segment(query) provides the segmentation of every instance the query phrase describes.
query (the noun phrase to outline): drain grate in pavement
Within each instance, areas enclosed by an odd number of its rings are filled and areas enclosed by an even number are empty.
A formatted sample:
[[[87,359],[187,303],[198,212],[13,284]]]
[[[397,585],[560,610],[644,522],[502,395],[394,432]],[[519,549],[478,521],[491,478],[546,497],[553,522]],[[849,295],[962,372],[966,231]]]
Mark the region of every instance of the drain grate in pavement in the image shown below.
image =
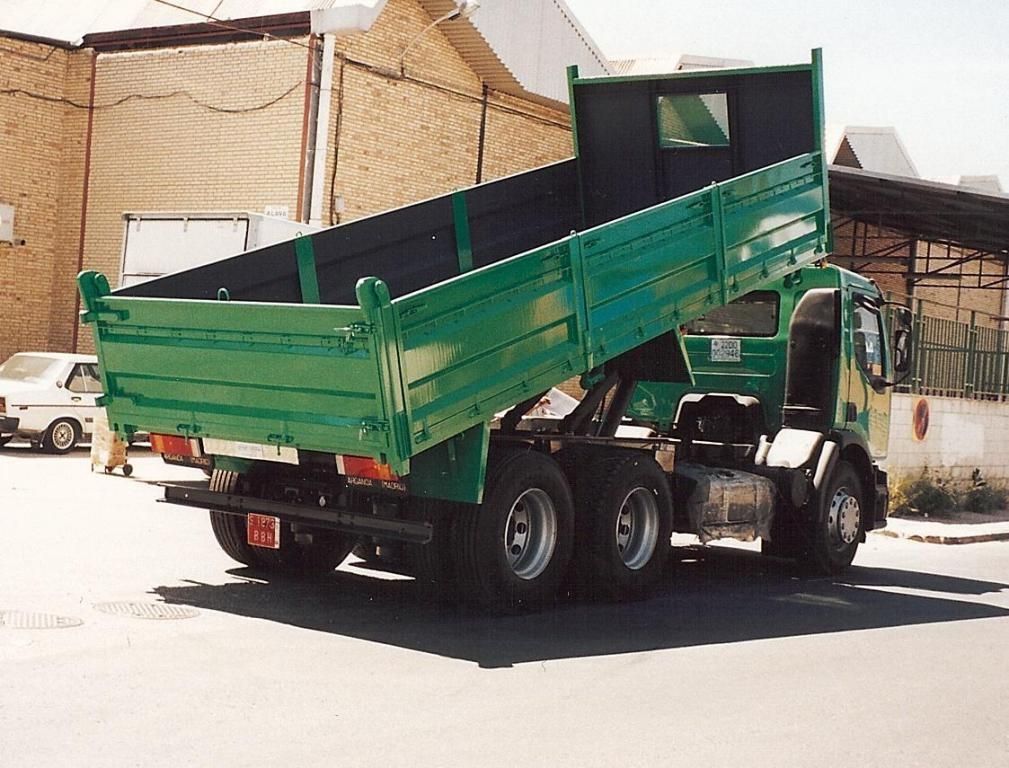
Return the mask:
[[[99,603],[94,605],[95,609],[105,613],[143,619],[170,620],[193,618],[199,615],[199,610],[187,606],[158,603],[120,601]]]
[[[57,629],[81,626],[84,621],[78,618],[51,614],[11,610],[0,610],[0,626],[12,629]]]

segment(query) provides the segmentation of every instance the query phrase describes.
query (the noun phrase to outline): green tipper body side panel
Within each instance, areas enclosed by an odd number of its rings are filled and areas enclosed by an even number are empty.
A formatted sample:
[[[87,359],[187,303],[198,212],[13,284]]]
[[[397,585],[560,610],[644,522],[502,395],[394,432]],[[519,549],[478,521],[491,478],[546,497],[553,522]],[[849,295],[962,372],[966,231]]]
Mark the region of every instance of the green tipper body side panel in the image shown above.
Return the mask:
[[[501,243],[525,241],[558,228],[544,211],[545,201],[556,200],[574,217],[582,207],[563,185],[581,175],[565,164],[464,190],[446,197],[309,235],[271,262],[264,251],[248,254],[252,264],[294,265],[294,274],[276,273],[258,284],[239,274],[244,256],[113,293],[102,275],[86,271],[78,277],[86,321],[92,324],[103,375],[110,422],[120,432],[144,431],[217,438],[376,458],[407,476],[415,493],[474,502],[481,499],[489,423],[495,413],[617,357],[742,294],[773,283],[821,257],[827,244],[826,176],[821,152],[806,152],[592,227],[570,228],[518,253],[502,252]],[[347,295],[333,279],[340,276],[339,247],[365,254],[371,237],[377,238],[385,264],[395,251],[397,221],[422,234],[410,242],[455,275],[404,294],[393,294],[388,286],[403,283],[398,274],[357,280],[354,305],[325,303],[327,296]],[[229,285],[231,301],[163,297],[177,284],[202,297]],[[302,304],[263,299],[266,284],[301,296]],[[523,202],[512,215],[488,213],[512,197]],[[408,248],[401,261],[415,282],[419,273]],[[806,78],[819,78],[818,66],[806,66]]]

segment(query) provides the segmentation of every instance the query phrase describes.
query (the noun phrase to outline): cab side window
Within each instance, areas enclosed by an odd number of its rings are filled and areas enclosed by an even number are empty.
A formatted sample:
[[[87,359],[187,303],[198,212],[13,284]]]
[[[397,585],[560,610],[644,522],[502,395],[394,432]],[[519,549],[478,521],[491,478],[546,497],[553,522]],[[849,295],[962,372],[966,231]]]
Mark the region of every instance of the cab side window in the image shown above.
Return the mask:
[[[883,334],[880,314],[877,308],[857,303],[854,314],[854,324],[853,335],[854,355],[859,366],[867,376],[884,376],[883,344]]]

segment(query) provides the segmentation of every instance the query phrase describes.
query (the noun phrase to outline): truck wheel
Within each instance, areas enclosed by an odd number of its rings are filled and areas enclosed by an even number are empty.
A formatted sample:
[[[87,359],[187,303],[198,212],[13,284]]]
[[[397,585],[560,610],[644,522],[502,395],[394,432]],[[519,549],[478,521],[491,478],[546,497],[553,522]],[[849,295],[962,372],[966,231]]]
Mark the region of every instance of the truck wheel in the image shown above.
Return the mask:
[[[57,454],[65,454],[72,450],[80,439],[81,431],[79,424],[74,419],[60,418],[50,424],[43,436],[42,445],[45,451]]]
[[[260,566],[268,570],[303,577],[322,576],[336,569],[351,552],[357,540],[353,537],[332,530],[319,528],[303,529],[302,534],[311,536],[310,541],[296,539],[289,526],[284,526],[281,537],[281,548],[277,550],[251,548]]]
[[[454,526],[461,505],[446,501],[427,499],[417,499],[412,517],[417,520],[431,523],[433,527],[431,540],[427,544],[410,547],[408,564],[422,593],[446,598],[454,596],[457,591],[457,583]]]
[[[573,504],[569,487],[560,469],[550,457],[534,451],[509,449],[492,456],[488,464],[483,504],[462,510],[458,522],[457,545],[460,556],[459,569],[460,587],[472,602],[497,612],[514,612],[536,610],[555,597],[571,556],[573,540]]]
[[[794,559],[801,556],[803,549],[803,533],[800,527],[800,521],[797,514],[791,510],[784,510],[780,502],[771,525],[770,539],[761,538],[761,556],[775,558]]]
[[[247,532],[246,517],[212,510],[209,514],[214,535],[221,549],[230,557],[238,562],[251,567],[261,565],[261,561],[257,558],[256,553],[247,542]],[[209,490],[224,493],[233,493],[237,487],[239,473],[214,469],[212,473],[209,486]]]
[[[596,461],[588,468],[586,485],[577,525],[575,563],[579,584],[595,595],[611,599],[625,599],[643,596],[661,577],[669,552],[673,521],[671,493],[665,474],[652,457],[638,452],[625,452]]]
[[[851,564],[863,534],[864,522],[864,496],[860,479],[853,466],[842,460],[837,466],[830,481],[824,488],[818,499],[818,508],[811,522],[808,545],[803,558],[804,564],[818,574],[836,576]]]
[[[277,550],[254,547],[247,543],[247,523],[245,515],[235,515],[211,510],[210,514],[213,532],[220,546],[230,557],[249,567],[301,576],[316,576],[332,571],[346,558],[355,543],[354,539],[334,531],[315,529],[311,530],[312,542],[298,542],[289,526],[284,525],[281,534],[281,548]],[[237,488],[239,473],[214,469],[210,481],[210,490],[223,493],[233,493]]]

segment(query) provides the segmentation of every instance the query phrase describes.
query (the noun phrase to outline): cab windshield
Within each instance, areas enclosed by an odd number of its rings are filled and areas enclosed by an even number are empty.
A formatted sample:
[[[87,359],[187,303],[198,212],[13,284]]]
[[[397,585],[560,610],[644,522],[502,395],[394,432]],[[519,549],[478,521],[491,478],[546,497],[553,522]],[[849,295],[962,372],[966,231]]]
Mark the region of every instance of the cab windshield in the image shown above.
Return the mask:
[[[62,364],[60,360],[42,356],[25,354],[16,354],[0,365],[0,379],[37,384],[46,383],[54,378]]]
[[[685,326],[685,333],[695,335],[720,335],[750,337],[771,337],[777,335],[779,314],[779,295],[773,291],[753,291],[726,305],[715,308]]]

